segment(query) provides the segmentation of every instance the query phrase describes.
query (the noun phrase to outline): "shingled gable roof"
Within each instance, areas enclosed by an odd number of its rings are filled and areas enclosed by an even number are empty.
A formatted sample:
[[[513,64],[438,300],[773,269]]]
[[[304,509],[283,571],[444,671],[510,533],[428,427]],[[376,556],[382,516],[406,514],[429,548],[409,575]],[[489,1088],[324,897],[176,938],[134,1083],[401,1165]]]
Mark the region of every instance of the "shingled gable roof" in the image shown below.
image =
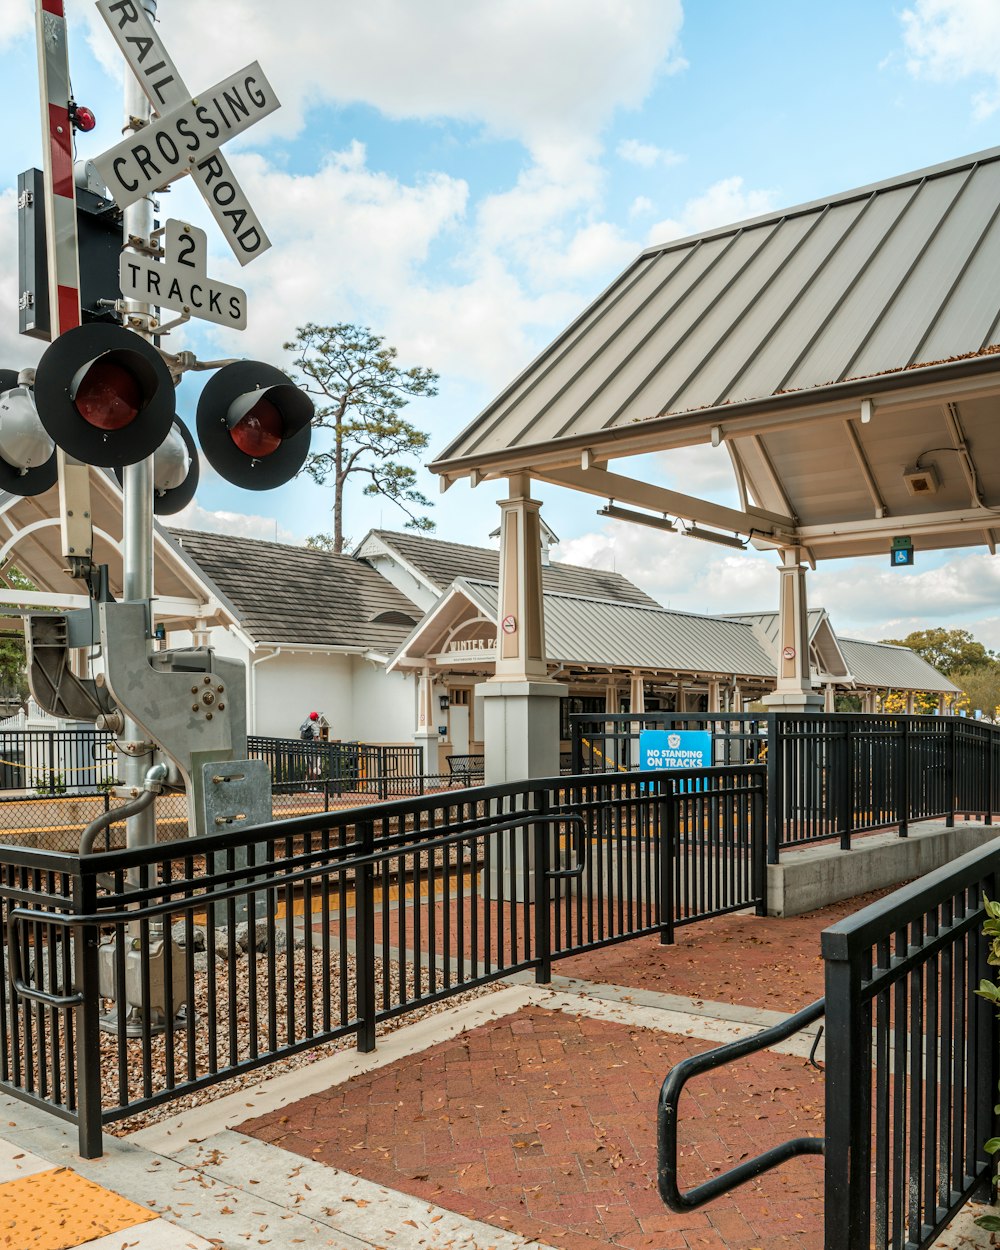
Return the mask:
[[[237,536],[175,529],[168,531],[186,555],[231,603],[241,626],[255,642],[338,648],[361,652],[372,650],[384,655],[394,652],[422,615],[419,608],[369,566],[347,556]]]
[[[499,555],[497,550],[444,541],[412,533],[372,530],[357,548],[355,554],[360,554],[369,538],[375,538],[391,549],[422,576],[440,594],[459,577],[496,584],[499,576]],[[591,598],[660,607],[657,601],[618,573],[554,562],[543,567],[543,591],[557,592]]]

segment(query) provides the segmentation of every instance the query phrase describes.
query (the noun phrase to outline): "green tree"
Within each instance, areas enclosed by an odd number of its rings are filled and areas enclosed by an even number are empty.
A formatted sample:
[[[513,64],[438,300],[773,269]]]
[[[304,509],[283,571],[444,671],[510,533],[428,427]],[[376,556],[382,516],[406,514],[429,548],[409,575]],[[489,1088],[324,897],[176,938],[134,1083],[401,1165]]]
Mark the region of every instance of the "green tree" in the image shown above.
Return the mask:
[[[948,677],[966,694],[970,714],[977,709],[982,710],[983,716],[996,721],[1000,707],[1000,663],[992,661],[968,668],[957,668],[952,670]]]
[[[0,624],[0,715],[11,715],[16,708],[26,708],[28,693],[24,636],[20,629],[6,628]],[[0,582],[9,589],[33,591],[38,588],[14,566],[8,566],[0,575]]]
[[[411,398],[435,396],[438,374],[420,365],[403,370],[396,362],[397,351],[366,327],[343,323],[325,326],[310,323],[299,328],[294,341],[283,346],[296,354],[294,362],[305,390],[318,400],[313,426],[330,433],[326,445],[310,453],[304,468],[318,484],[331,484],[334,493],[332,549],[337,554],[344,549],[344,491],[351,476],[366,478],[364,494],[383,497],[401,508],[408,518],[406,528],[432,530],[435,524],[420,511],[433,505],[417,488],[415,470],[399,458],[417,455],[428,447],[429,437],[399,415]]]
[[[902,639],[886,639],[881,641],[894,645],[907,647],[913,650],[941,673],[950,676],[956,668],[966,670],[993,663],[997,657],[965,630],[935,627],[929,629],[912,632]]]
[[[311,550],[329,552],[335,552],[334,539],[332,535],[325,533],[318,533],[318,534],[307,536],[304,543],[305,547]]]

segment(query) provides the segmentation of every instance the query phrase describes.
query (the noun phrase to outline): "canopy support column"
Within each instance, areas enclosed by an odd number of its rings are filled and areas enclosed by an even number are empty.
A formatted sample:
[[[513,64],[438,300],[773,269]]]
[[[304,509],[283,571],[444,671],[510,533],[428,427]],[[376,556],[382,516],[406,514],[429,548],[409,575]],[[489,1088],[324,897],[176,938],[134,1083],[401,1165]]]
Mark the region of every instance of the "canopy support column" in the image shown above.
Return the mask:
[[[796,712],[817,712],[823,709],[823,696],[812,690],[809,657],[809,633],[807,611],[805,568],[800,562],[800,549],[790,548],[781,552],[778,643],[776,660],[777,681],[775,690],[763,700],[769,709]]]
[[[565,686],[548,678],[545,652],[541,549],[540,502],[530,498],[530,478],[524,473],[509,477],[509,498],[501,501],[501,532],[497,654],[495,676],[476,687],[476,696],[483,699],[484,720],[485,784],[494,785],[536,777],[551,777],[559,775],[559,698],[566,694]]]
[[[629,709],[630,713],[641,717],[645,712],[645,686],[643,677],[640,672],[633,672],[630,677]],[[631,743],[629,766],[634,769],[639,768],[639,745],[638,736],[644,727],[641,719],[630,723],[631,732],[633,736]]]
[[[439,735],[436,727],[435,700],[433,691],[435,679],[429,665],[425,665],[419,674],[417,685],[416,729],[413,736],[415,744],[423,749],[423,766],[426,774],[435,775],[440,772],[439,755]]]

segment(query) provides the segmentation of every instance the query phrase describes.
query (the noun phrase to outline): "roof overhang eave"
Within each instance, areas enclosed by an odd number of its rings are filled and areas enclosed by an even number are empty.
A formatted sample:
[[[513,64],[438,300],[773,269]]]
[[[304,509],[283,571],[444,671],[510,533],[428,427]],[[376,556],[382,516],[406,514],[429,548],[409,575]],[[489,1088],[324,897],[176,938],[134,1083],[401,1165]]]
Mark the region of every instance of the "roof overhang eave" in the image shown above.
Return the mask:
[[[430,471],[450,480],[477,474],[485,476],[528,470],[534,465],[576,464],[583,451],[601,452],[600,459],[637,454],[707,441],[713,427],[722,426],[730,437],[740,437],[741,426],[763,417],[798,419],[807,412],[818,419],[838,417],[846,401],[875,398],[895,392],[915,403],[935,400],[935,390],[943,388],[950,399],[955,395],[949,388],[957,381],[1000,375],[1000,351],[935,364],[913,367],[799,390],[651,418],[535,444],[450,457],[448,451],[428,465]]]

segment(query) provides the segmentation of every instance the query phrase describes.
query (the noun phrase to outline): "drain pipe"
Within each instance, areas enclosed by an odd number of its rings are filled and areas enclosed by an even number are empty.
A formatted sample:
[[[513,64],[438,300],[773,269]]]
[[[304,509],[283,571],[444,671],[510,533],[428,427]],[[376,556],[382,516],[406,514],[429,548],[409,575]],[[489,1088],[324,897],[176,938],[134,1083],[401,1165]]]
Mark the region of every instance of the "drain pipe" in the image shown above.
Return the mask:
[[[257,670],[258,666],[277,658],[283,653],[280,645],[267,654],[253,659],[249,666],[248,682],[249,686],[249,708],[250,714],[249,718],[252,722],[253,727],[252,731],[255,735],[259,732],[257,721]]]
[[[101,814],[86,827],[81,837],[79,852],[81,856],[92,854],[95,841],[99,834],[113,823],[141,812],[150,806],[161,792],[169,772],[167,764],[160,761],[149,768],[144,778],[142,793],[135,799]]]

